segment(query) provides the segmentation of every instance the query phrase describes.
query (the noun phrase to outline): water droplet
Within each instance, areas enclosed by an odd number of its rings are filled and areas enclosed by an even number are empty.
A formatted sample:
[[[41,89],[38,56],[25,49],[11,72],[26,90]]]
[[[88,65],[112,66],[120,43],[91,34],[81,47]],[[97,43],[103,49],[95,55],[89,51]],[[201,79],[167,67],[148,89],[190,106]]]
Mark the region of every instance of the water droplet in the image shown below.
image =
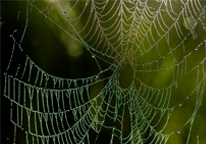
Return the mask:
[[[15,33],[19,30],[16,29],[12,32]]]
[[[176,65],[179,66],[179,64]]]
[[[48,18],[48,15],[46,15],[46,18]]]
[[[143,66],[145,66],[144,62],[142,65]]]
[[[96,78],[98,79],[99,77],[97,74]]]
[[[188,99],[189,99],[189,95],[188,97],[185,98]]]
[[[196,48],[195,48],[196,51],[200,49]]]
[[[159,59],[155,60],[158,61],[159,61]]]
[[[177,132],[179,135],[181,132],[180,128]]]
[[[163,58],[166,58],[166,56],[163,56]]]
[[[206,39],[204,41],[206,44]]]
[[[93,56],[92,54],[92,58],[95,58],[94,54]]]
[[[66,16],[66,20],[69,20],[68,16],[67,18]]]
[[[180,107],[184,104],[180,103],[179,106]]]
[[[66,12],[62,13],[65,15],[66,15]]]

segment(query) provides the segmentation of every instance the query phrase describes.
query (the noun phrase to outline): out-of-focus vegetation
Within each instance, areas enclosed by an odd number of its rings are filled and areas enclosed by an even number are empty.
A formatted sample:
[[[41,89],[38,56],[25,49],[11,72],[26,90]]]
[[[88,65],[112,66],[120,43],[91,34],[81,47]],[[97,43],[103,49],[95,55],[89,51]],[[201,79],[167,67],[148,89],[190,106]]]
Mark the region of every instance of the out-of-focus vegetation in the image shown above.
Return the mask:
[[[60,6],[55,5],[48,17],[52,19],[60,25],[64,30],[61,29],[55,25],[38,11],[34,8],[29,15],[29,22],[27,31],[26,31],[22,46],[26,54],[30,56],[37,65],[49,73],[58,76],[66,78],[74,78],[90,76],[90,75],[97,74],[99,70],[97,65],[90,53],[75,40],[65,32],[67,31],[73,35],[73,36],[78,38],[75,32],[66,19]],[[205,93],[206,88],[205,84],[200,85],[196,84],[206,75],[202,71],[206,71],[205,66],[199,69],[201,71],[198,75],[198,69],[193,70],[185,75],[181,75],[180,71],[184,73],[189,71],[201,62],[199,61],[206,57],[205,51],[205,44],[201,49],[194,54],[188,57],[187,61],[179,66],[178,76],[174,69],[166,69],[166,70],[153,73],[146,72],[138,73],[136,76],[146,84],[156,88],[164,89],[173,82],[173,75],[176,75],[178,83],[176,87],[172,88],[172,92],[170,106],[174,106],[181,105],[175,108],[169,121],[166,128],[163,132],[164,133],[176,132],[169,138],[168,144],[185,144],[188,137],[188,131],[189,133],[192,126],[191,133],[190,143],[204,144],[206,141],[205,133],[206,129],[206,91]],[[26,19],[24,14],[26,11],[26,2],[22,2],[20,14],[20,19],[18,22],[16,19],[20,3],[12,1],[1,1],[1,21],[0,25],[1,31],[1,51],[2,69],[1,74],[2,78],[9,60],[13,42],[9,35],[13,33],[13,30],[18,29],[18,32],[14,34],[18,41],[20,39],[25,25]],[[159,66],[165,67],[166,62],[168,67],[174,64],[172,61],[174,57],[181,60],[190,50],[195,48],[198,43],[206,36],[200,31],[197,24],[196,35],[197,33],[197,39],[193,40],[192,36],[184,45],[186,50],[184,53],[183,48],[178,50],[173,54],[167,56]],[[196,88],[202,90],[204,94],[201,105],[195,116],[194,123],[191,127],[190,123],[184,125],[192,116],[197,102],[199,99],[198,92],[191,93]],[[137,60],[139,64],[146,63],[158,58],[157,48],[154,48],[154,50],[146,54]],[[12,124],[4,120],[7,110],[7,102],[2,105],[2,131],[4,131],[8,137],[9,133],[6,129]],[[130,76],[135,72],[129,68],[130,72],[125,69],[121,76],[120,85],[129,86],[131,80],[127,81],[128,73]],[[167,54],[170,50],[166,44],[163,42],[158,45],[158,50],[162,55]],[[91,90],[94,96],[98,92],[105,86],[102,84],[97,87],[92,87]],[[177,43],[175,33],[170,35],[171,39],[171,46],[175,46],[179,41]],[[191,28],[184,22],[182,22],[182,26],[186,32]],[[42,1],[35,4],[39,7],[44,7],[47,3]],[[70,15],[75,15],[79,10],[70,12]],[[1,97],[2,102],[7,101],[4,97]],[[1,80],[1,89],[3,89],[3,80]],[[196,22],[196,20],[189,17],[190,20]],[[81,25],[84,26],[84,20]],[[189,94],[189,99],[185,100],[188,96]]]

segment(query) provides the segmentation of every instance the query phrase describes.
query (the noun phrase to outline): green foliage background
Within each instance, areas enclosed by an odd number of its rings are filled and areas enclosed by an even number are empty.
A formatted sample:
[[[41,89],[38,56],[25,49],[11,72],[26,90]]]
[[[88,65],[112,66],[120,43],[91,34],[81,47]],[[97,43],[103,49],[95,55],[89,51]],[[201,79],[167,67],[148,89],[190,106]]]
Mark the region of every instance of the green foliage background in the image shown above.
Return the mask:
[[[94,60],[89,52],[63,31],[38,12],[37,10],[33,9],[33,12],[29,16],[29,25],[22,46],[25,51],[37,65],[47,72],[54,75],[66,78],[74,78],[90,76],[98,73],[99,69]],[[165,133],[175,132],[167,142],[171,144],[185,144],[187,139],[188,133],[190,128],[188,123],[184,128],[181,127],[186,123],[193,113],[196,102],[198,98],[196,93],[192,94],[188,100],[185,100],[186,96],[197,86],[196,82],[197,78],[202,79],[206,74],[204,73],[197,74],[197,70],[195,70],[186,75],[179,75],[177,89],[172,89],[172,93],[170,106],[182,104],[182,106],[175,109],[169,122],[164,132]],[[15,1],[1,1],[1,61],[1,68],[2,66],[1,75],[1,95],[4,83],[2,74],[6,71],[6,67],[9,61],[13,42],[9,36],[16,28],[18,32],[14,34],[16,38],[20,38],[25,25],[25,2],[22,2],[21,9],[21,14],[20,21],[16,20],[19,7],[19,3]],[[199,135],[199,143],[202,144],[206,143],[206,139],[205,135],[206,129],[206,106],[205,91],[204,91],[202,103],[197,113],[191,133],[191,144],[197,143],[197,135]],[[147,84],[156,88],[164,88],[171,84],[173,72],[170,68],[169,70],[160,71],[153,74],[144,72],[140,73],[136,73],[137,77]],[[194,40],[191,38],[185,42],[186,53],[181,49],[175,53],[175,57],[180,60],[200,42],[205,38],[205,32],[201,31],[200,24],[196,29],[198,39]],[[2,114],[1,121],[2,119],[2,140],[10,136],[10,131],[9,133],[11,123],[7,121],[9,114],[8,100],[1,96]],[[72,35],[76,36],[75,32],[74,32],[63,14],[63,11],[58,7],[54,7],[51,14],[47,16],[52,18],[67,31],[69,31]],[[190,69],[199,64],[200,61],[206,57],[206,47],[204,46],[197,52],[188,58],[187,65],[187,69]],[[122,69],[120,84],[123,87],[128,87],[131,83],[131,76],[134,72],[128,64],[125,68]],[[146,63],[158,59],[157,49],[155,49],[138,59],[139,64]],[[162,56],[163,55],[167,54],[169,50],[167,46],[163,41],[159,45],[159,50]],[[171,33],[171,47],[175,47],[179,42],[175,33]],[[91,92],[93,96],[100,91],[105,84],[100,85],[92,88]],[[172,62],[173,57],[168,54],[165,61],[169,66]],[[47,4],[44,2],[37,2],[38,7],[43,7]],[[184,65],[180,65],[180,69],[185,70]],[[204,84],[201,89],[206,90],[206,86]],[[206,71],[205,63],[202,68]],[[107,67],[108,65],[103,63],[103,67]],[[73,14],[80,12],[78,9]],[[181,129],[181,134],[176,133]],[[82,27],[84,24],[84,20],[82,20]],[[126,121],[129,119],[125,117]],[[146,42],[145,45],[147,47]]]

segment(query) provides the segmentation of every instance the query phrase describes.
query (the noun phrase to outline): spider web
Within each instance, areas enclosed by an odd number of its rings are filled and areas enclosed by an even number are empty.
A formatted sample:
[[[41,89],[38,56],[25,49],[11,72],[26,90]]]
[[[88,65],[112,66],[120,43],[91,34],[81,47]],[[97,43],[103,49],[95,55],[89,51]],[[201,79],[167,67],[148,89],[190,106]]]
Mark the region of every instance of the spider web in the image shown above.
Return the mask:
[[[1,22],[2,33],[6,25],[9,29],[4,36],[10,38],[11,43],[5,44],[4,53],[11,53],[9,58],[4,58],[8,65],[5,67],[2,90],[3,95],[2,112],[6,115],[2,120],[9,126],[4,129],[6,143],[23,143],[42,144],[47,143],[51,144],[62,143],[142,143],[160,144],[169,143],[195,143],[200,144],[206,142],[205,136],[206,124],[205,106],[206,72],[205,68],[206,52],[206,23],[205,14],[206,2],[198,0],[125,0],[110,1],[106,0],[96,1],[90,0],[86,1],[56,0],[41,1],[30,0],[15,2],[0,2],[3,4],[14,5],[18,7],[15,14],[11,13],[11,21],[11,27],[2,15]],[[52,43],[54,39],[60,41],[56,44]],[[68,47],[66,52],[62,47]],[[78,62],[81,57],[83,62]],[[45,31],[46,35],[40,32]]]

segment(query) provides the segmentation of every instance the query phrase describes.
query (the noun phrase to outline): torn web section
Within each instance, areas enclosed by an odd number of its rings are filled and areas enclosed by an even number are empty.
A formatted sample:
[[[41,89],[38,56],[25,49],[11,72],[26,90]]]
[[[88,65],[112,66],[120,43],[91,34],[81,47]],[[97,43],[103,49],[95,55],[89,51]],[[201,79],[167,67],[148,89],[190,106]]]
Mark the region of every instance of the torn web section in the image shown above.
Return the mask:
[[[4,138],[2,138],[3,143],[5,139],[8,143],[12,143],[13,139],[17,139],[16,134],[13,133],[19,132],[17,129],[18,126],[13,126],[12,122],[16,122],[19,124],[21,123],[19,119],[18,123],[16,117],[20,118],[21,109],[13,102],[10,100],[13,99],[19,102],[23,103],[23,100],[19,101],[18,96],[19,95],[17,92],[19,88],[19,84],[14,81],[12,75],[16,77],[19,73],[21,65],[18,64],[24,61],[25,61],[25,57],[21,57],[17,58],[20,53],[21,53],[20,42],[22,38],[22,34],[24,30],[26,23],[26,21],[21,21],[19,20],[26,17],[26,15],[21,16],[20,17],[21,13],[19,10],[20,4],[19,2],[14,2],[13,5],[10,3],[5,1],[0,3],[5,6],[2,8],[2,12],[4,11],[5,13],[1,15],[4,19],[6,23],[1,30],[3,36],[4,34],[4,40],[2,36],[2,40],[3,42],[1,46],[5,48],[1,50],[3,54],[2,57],[4,59],[4,63],[2,63],[2,71],[6,72],[1,74],[2,81],[5,81],[5,85],[1,87],[1,94],[11,99],[4,99],[2,96],[2,106],[8,106],[8,107],[4,109],[5,119],[2,120],[2,124],[8,127],[6,127],[2,128],[6,131],[2,132],[4,133]],[[12,15],[8,16],[5,8],[9,8],[11,11]],[[24,4],[22,11],[22,13],[25,13],[26,9]],[[18,54],[15,57],[14,53]],[[15,60],[12,62],[11,58]],[[20,138],[22,135],[22,133],[20,133]],[[11,76],[8,76],[10,72]],[[10,116],[10,120],[8,119]],[[10,60],[6,59],[9,58]],[[9,122],[10,124],[6,123]],[[6,88],[9,87],[8,89]]]

